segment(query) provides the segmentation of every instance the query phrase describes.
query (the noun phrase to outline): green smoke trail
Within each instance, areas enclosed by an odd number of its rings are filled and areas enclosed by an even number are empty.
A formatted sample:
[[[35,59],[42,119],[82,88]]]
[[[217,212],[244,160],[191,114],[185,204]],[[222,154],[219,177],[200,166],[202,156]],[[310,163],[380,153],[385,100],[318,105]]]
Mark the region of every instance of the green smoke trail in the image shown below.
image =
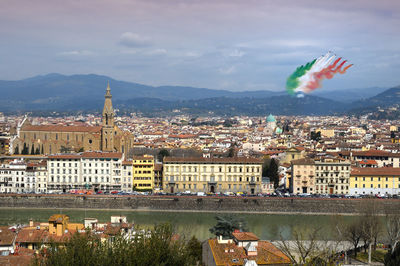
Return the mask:
[[[314,60],[310,62],[303,66],[303,65],[298,67],[294,73],[288,77],[286,84],[286,87],[287,91],[290,95],[294,95],[295,94],[295,90],[299,85],[299,83],[298,78],[302,76],[308,71],[309,71],[317,59],[314,59]]]

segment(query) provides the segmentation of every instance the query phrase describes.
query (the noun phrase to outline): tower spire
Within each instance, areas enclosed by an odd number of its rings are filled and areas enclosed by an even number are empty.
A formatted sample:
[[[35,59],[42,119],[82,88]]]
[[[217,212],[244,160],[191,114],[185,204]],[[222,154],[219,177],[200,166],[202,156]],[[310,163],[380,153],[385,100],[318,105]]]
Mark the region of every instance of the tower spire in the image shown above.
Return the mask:
[[[111,96],[111,91],[109,83],[109,80],[107,83],[106,96]]]

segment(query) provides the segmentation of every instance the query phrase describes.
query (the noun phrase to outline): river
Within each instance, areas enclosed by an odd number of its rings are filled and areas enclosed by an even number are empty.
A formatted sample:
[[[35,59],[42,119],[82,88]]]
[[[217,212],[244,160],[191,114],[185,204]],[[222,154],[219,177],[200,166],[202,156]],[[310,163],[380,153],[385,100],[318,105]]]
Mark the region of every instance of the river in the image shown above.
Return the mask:
[[[96,218],[101,222],[109,222],[112,215],[122,215],[126,216],[129,222],[134,222],[137,227],[142,228],[147,228],[159,223],[171,223],[175,228],[178,233],[187,237],[194,235],[200,240],[204,240],[212,236],[208,229],[216,224],[216,213],[198,212],[171,212],[149,211],[115,210],[50,209],[0,208],[0,225],[23,224],[27,224],[31,218],[35,221],[46,222],[52,214],[67,214],[70,218],[71,222],[83,222],[84,217]],[[249,231],[255,233],[259,238],[267,240],[276,240],[282,237],[286,239],[291,238],[293,228],[320,228],[324,236],[331,237],[334,235],[332,229],[338,217],[331,215],[268,214],[247,214],[233,214],[247,222]],[[354,216],[340,216],[344,224],[348,223],[357,218]]]

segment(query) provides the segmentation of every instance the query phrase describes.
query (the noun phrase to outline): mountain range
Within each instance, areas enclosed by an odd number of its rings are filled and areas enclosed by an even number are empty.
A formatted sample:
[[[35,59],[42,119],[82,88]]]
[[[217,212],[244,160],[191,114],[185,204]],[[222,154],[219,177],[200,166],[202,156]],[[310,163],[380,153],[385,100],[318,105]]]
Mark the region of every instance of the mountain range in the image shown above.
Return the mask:
[[[123,112],[140,112],[146,115],[166,115],[178,112],[201,115],[205,114],[228,115],[263,115],[270,113],[285,115],[331,115],[347,113],[363,113],[363,109],[370,110],[377,106],[386,106],[397,104],[400,96],[400,87],[388,89],[375,87],[364,89],[358,89],[334,91],[330,90],[320,90],[300,98],[288,96],[285,91],[246,91],[236,92],[225,90],[220,90],[179,86],[151,86],[135,83],[116,80],[106,76],[90,74],[86,75],[63,75],[54,73],[15,81],[0,81],[0,92],[3,97],[0,100],[0,111],[8,113],[29,111],[34,112],[74,112],[78,111],[99,112],[103,103],[106,84],[110,81],[114,107]]]

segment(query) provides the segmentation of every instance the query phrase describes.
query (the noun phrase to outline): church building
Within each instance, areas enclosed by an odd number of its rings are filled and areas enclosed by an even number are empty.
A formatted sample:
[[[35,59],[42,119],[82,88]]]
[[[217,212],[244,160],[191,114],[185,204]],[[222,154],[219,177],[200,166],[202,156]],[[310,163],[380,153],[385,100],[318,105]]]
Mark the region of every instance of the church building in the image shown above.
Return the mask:
[[[102,124],[98,126],[80,125],[32,125],[28,119],[24,119],[22,123],[18,125],[15,135],[10,146],[10,154],[51,154],[71,152],[94,151],[119,152],[123,153],[127,155],[133,146],[134,138],[130,132],[122,130],[115,125],[111,91],[109,83],[106,90],[104,106],[102,114]]]

